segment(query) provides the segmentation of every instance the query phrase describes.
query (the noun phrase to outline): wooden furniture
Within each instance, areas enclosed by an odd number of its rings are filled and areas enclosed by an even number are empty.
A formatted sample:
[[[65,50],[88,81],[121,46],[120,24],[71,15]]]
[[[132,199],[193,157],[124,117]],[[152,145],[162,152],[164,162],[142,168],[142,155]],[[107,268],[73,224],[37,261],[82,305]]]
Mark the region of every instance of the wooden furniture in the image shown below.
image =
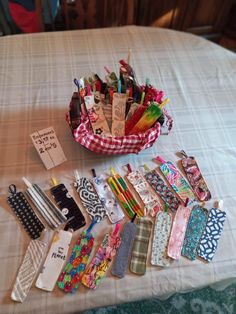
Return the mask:
[[[62,11],[65,17],[65,23],[66,29],[78,29],[104,27],[127,25],[133,24],[136,25],[161,27],[185,31],[212,39],[216,39],[220,37],[223,30],[226,24],[230,10],[232,6],[233,0],[179,0],[155,0],[122,0],[118,1],[112,0],[61,0]]]

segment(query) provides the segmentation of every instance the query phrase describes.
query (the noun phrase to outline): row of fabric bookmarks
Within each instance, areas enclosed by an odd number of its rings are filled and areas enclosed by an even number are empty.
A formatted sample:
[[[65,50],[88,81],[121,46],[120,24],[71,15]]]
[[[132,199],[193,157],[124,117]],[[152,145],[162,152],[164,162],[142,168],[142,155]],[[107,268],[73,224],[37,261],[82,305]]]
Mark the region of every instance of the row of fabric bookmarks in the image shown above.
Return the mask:
[[[211,194],[202,175],[194,157],[187,156],[182,150],[181,164],[189,183],[172,162],[166,161],[159,156],[154,159],[161,164],[159,170],[150,170],[146,165],[134,171],[127,165],[128,173],[126,178],[140,197],[144,206],[140,206],[124,179],[113,169],[110,177],[103,175],[97,176],[93,169],[93,180],[82,177],[75,170],[75,186],[83,206],[92,220],[91,225],[82,232],[73,248],[68,260],[67,255],[72,237],[72,232],[84,226],[86,222],[83,214],[74,200],[68,192],[64,184],[59,184],[53,179],[54,186],[50,189],[57,207],[37,184],[31,184],[26,178],[22,178],[27,185],[26,196],[21,192],[17,192],[15,185],[9,186],[10,194],[7,201],[32,239],[28,247],[16,279],[11,296],[14,301],[23,302],[27,295],[38,273],[36,287],[48,291],[52,291],[57,283],[58,287],[66,292],[76,292],[80,283],[93,290],[98,286],[105,275],[115,255],[116,255],[112,268],[112,275],[121,278],[125,276],[128,266],[132,272],[138,275],[145,275],[149,242],[151,237],[153,222],[147,215],[155,217],[154,229],[152,242],[151,265],[163,267],[168,267],[173,260],[178,260],[181,254],[193,261],[198,257],[210,262],[214,256],[227,214],[217,206],[208,210],[204,206],[205,202],[211,198]],[[94,243],[94,237],[91,231],[94,225],[107,217],[115,226],[112,232],[106,234],[95,255],[89,264],[88,262]],[[26,198],[29,198],[49,227],[56,231],[46,258],[41,268],[48,244],[45,240],[45,227]],[[131,220],[125,223],[119,236],[120,222],[124,217],[124,211]],[[200,206],[197,199],[204,203]],[[62,272],[66,260],[67,262]]]

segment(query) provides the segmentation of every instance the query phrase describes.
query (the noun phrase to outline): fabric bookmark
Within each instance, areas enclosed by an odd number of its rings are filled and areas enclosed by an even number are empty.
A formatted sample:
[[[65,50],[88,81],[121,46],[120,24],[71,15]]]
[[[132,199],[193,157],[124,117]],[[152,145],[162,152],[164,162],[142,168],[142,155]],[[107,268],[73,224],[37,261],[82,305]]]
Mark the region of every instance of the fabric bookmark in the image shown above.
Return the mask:
[[[94,187],[90,181],[86,178],[85,177],[79,178],[77,177],[75,184],[76,189],[79,195],[82,204],[88,213],[91,219],[95,219],[98,222],[107,217],[107,212],[102,203]]]
[[[66,222],[67,220],[66,218],[56,205],[54,205],[54,204],[44,192],[37,184],[31,184],[28,179],[27,180],[24,176],[22,179],[27,186],[28,187],[26,193],[27,195],[35,205],[40,213],[43,217],[49,226],[53,229],[58,228],[61,224]]]
[[[132,250],[131,257],[130,267],[130,271],[138,275],[144,275],[146,271],[146,263],[148,250],[149,242],[150,237],[152,228],[152,221],[145,217],[141,217],[143,218],[137,218],[137,230]]]
[[[182,200],[185,204],[187,197],[189,200],[189,204],[191,204],[195,199],[195,197],[191,189],[191,188],[185,179],[174,165],[172,162],[168,161],[167,162],[159,156],[154,159],[162,163],[160,167],[160,169],[163,174],[173,189],[178,195]]]
[[[133,222],[136,215],[135,216],[131,222],[127,222],[124,226],[121,235],[121,244],[118,249],[117,252],[113,265],[112,270],[112,275],[117,276],[115,277],[123,278],[128,267],[129,260],[134,240],[136,234],[137,228],[136,224]]]
[[[86,222],[85,218],[77,204],[71,195],[68,191],[64,184],[57,184],[51,188],[50,191],[58,206],[67,219],[69,221],[68,222],[65,227],[65,231],[71,229],[75,231],[85,226]],[[52,179],[55,181],[55,178]]]
[[[173,259],[177,260],[180,258],[185,234],[189,218],[191,213],[191,209],[190,208],[186,206],[180,205],[175,215],[173,222],[167,250],[167,255]]]
[[[111,234],[106,234],[95,256],[92,260],[85,272],[82,278],[82,283],[87,287],[91,289],[96,289],[99,285],[102,279],[104,278],[112,260],[116,253],[117,248],[119,247],[121,242],[121,238],[117,235],[120,227],[117,223],[115,229]]]
[[[171,190],[166,184],[159,174],[154,170],[150,171],[148,171],[148,172],[144,174],[144,176],[146,180],[160,197],[161,197],[164,202],[164,203],[168,204],[168,208],[172,210],[172,211],[176,211],[177,210],[180,203],[180,202]]]
[[[226,216],[226,212],[225,212],[218,208],[212,208],[209,212],[208,218],[207,222],[206,227],[200,240],[199,245],[197,252],[198,256],[204,259],[209,262],[213,259],[215,253],[218,246],[218,243],[222,233]]]
[[[26,231],[31,238],[31,239],[35,239],[39,238],[42,232],[45,228],[41,221],[39,219],[30,205],[22,192],[17,192],[16,188],[17,187],[13,184],[9,186],[10,195],[7,199],[10,206],[23,226]]]
[[[96,222],[95,219],[91,224],[88,229],[83,231],[79,237],[76,244],[74,246],[70,258],[59,277],[57,283],[58,287],[68,293],[73,293],[77,291],[80,282],[85,269],[93,247],[94,241],[94,237],[91,232],[92,228]]]
[[[206,226],[207,218],[208,214],[206,209],[203,208],[198,205],[196,205],[192,209],[188,224],[185,235],[184,242],[183,241],[182,255],[190,259],[190,260],[194,260],[196,259],[197,251],[198,244],[205,228]]]
[[[72,237],[72,233],[68,231],[60,230],[55,233],[53,238],[52,243],[41,271],[39,275],[35,284],[37,288],[48,291],[53,291],[55,285],[59,276],[66,259],[70,244]]]
[[[154,192],[154,191],[150,189],[149,185],[139,170],[135,170],[128,173],[127,176],[128,181],[131,183],[145,205],[144,209],[145,211],[145,215],[146,215],[150,214],[153,218],[155,216],[157,212],[161,209],[161,205],[158,199],[158,197]]]
[[[18,302],[23,302],[27,296],[34,280],[36,276],[42,261],[47,247],[47,243],[36,239],[37,240],[31,240],[26,252],[22,263],[19,269],[17,276],[11,295],[11,299]]]
[[[182,153],[183,157],[181,160],[182,165],[187,177],[189,182],[200,201],[207,201],[211,199],[211,194],[204,179],[197,163],[194,157],[187,156],[185,152],[181,150],[181,155]]]
[[[111,189],[107,181],[108,177],[109,176],[101,175],[99,176],[95,176],[93,179],[93,183],[96,190],[104,207],[106,208],[108,217],[111,222],[112,223],[116,223],[123,219],[124,218],[124,214],[121,208],[116,199],[114,194]]]
[[[172,221],[172,217],[167,211],[161,211],[157,213],[156,218],[153,237],[152,245],[151,264],[155,266],[158,266],[165,267],[169,266],[171,262],[171,258],[167,256],[167,251],[168,241],[170,236]]]

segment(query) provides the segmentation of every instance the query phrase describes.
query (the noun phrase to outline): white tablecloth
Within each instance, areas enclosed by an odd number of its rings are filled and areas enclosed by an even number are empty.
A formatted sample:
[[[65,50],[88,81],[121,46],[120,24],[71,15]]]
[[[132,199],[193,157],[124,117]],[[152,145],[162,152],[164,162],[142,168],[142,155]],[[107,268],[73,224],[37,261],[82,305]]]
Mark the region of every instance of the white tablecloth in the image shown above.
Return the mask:
[[[162,29],[129,26],[129,27],[10,36],[0,38],[0,223],[0,291],[1,313],[7,314],[14,313],[73,313],[89,308],[167,294],[195,288],[236,277],[236,194],[235,183],[236,171],[236,58],[235,54],[201,38],[188,34]],[[124,279],[119,280],[111,277],[110,272],[96,291],[90,291],[81,286],[75,295],[65,295],[57,288],[50,294],[33,287],[24,304],[16,304],[9,297],[19,267],[30,240],[7,204],[8,187],[12,182],[21,190],[26,190],[21,178],[25,176],[46,190],[51,187],[50,178],[54,175],[70,189],[78,202],[78,197],[74,192],[72,184],[74,180],[73,170],[77,168],[80,174],[92,178],[90,168],[95,168],[98,173],[108,170],[111,165],[124,174],[123,165],[129,162],[134,168],[145,163],[154,168],[158,165],[151,160],[157,155],[174,162],[178,160],[176,152],[183,149],[190,155],[195,156],[212,193],[213,200],[206,205],[209,209],[215,199],[223,199],[227,217],[223,234],[213,261],[208,264],[198,260],[192,262],[182,257],[168,268],[162,270],[148,264],[146,275],[141,277],[128,273]],[[131,61],[140,82],[144,82],[147,76],[156,87],[164,90],[171,101],[167,108],[175,120],[172,132],[167,136],[162,136],[154,146],[138,155],[118,156],[112,157],[95,155],[74,142],[64,117],[74,88],[73,79],[95,72],[104,77],[104,65],[111,69],[118,70],[118,61],[127,56],[128,47],[132,49],[132,57]],[[29,137],[30,133],[53,125],[68,161],[51,170],[46,171]],[[113,228],[107,220],[94,229],[97,243],[101,241],[105,233]],[[74,242],[81,232],[77,231],[74,236]]]

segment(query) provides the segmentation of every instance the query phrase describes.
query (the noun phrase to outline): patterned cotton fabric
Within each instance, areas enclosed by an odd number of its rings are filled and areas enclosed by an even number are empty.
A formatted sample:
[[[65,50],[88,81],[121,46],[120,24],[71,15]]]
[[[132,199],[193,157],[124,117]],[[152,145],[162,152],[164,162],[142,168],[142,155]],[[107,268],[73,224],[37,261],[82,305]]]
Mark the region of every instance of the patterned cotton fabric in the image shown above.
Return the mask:
[[[137,228],[136,235],[135,237],[131,255],[130,270],[134,273],[140,275],[144,275],[146,271],[146,263],[150,236],[152,228],[152,222],[150,219],[146,218],[138,218],[137,221]]]

